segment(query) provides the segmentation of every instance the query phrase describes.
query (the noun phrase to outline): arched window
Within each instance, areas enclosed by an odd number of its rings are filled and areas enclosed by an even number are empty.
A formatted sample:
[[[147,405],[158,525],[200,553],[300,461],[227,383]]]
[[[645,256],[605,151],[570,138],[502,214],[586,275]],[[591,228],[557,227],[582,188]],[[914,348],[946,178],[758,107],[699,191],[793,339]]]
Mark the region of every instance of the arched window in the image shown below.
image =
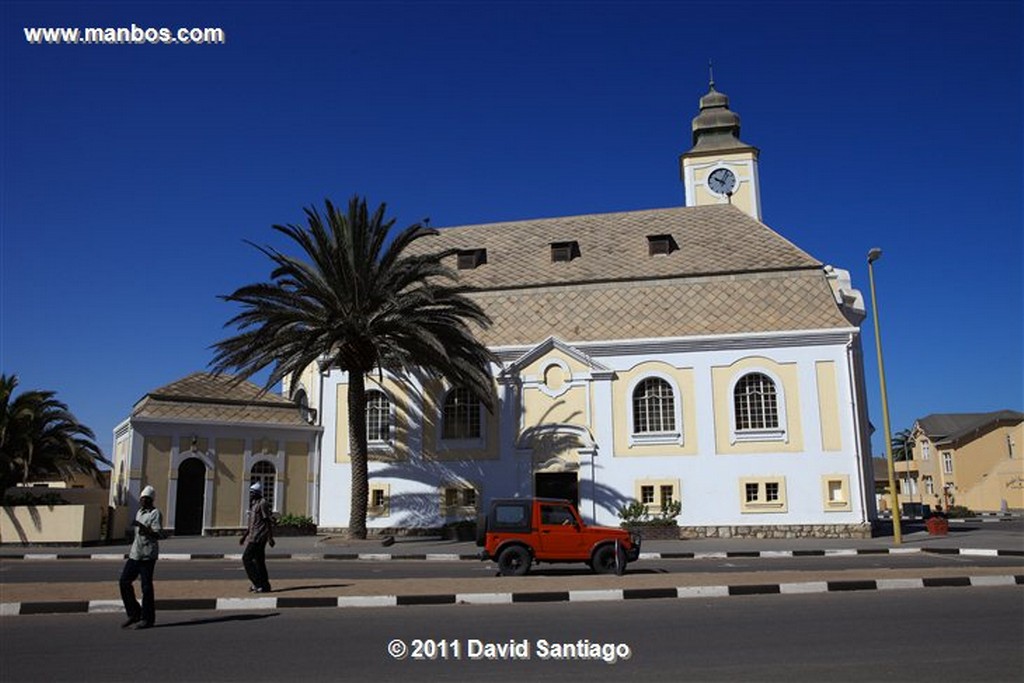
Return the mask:
[[[304,389],[298,389],[295,393],[293,397],[294,402],[299,406],[301,416],[304,421],[310,424],[314,424],[316,420],[316,410],[309,408],[308,396]]]
[[[480,402],[468,388],[459,387],[450,391],[444,402],[442,435],[442,439],[479,439],[481,435],[481,409]]]
[[[391,437],[391,404],[387,396],[382,391],[372,390],[367,392],[367,408],[366,412],[367,428],[367,438],[369,443],[379,443],[388,442]]]
[[[260,482],[262,489],[262,495],[272,510],[275,510],[275,501],[274,492],[276,475],[276,471],[274,465],[268,461],[262,460],[255,463],[252,468],[250,475],[250,485]]]
[[[652,377],[643,380],[635,389],[633,393],[633,433],[653,433],[672,432],[676,431],[675,410],[675,401],[672,389],[668,382],[660,378]]]
[[[737,383],[734,390],[734,403],[735,425],[737,431],[752,430],[780,429],[778,394],[775,384],[769,377],[761,373],[754,372],[743,376]]]

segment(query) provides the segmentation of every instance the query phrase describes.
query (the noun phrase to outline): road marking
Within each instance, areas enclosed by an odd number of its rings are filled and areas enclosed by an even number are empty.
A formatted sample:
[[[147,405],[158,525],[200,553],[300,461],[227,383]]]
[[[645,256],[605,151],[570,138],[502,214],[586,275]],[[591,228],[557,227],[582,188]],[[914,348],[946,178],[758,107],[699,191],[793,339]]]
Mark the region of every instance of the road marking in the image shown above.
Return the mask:
[[[218,598],[216,602],[216,610],[236,610],[259,609],[274,609],[277,605],[277,598],[271,597],[260,597],[256,598]]]
[[[780,592],[784,594],[800,594],[828,592],[828,582],[814,581],[816,582],[797,582],[780,584]]]
[[[397,596],[391,595],[386,595],[382,596],[342,596],[338,597],[338,607],[370,607],[393,606],[397,605]]]
[[[620,589],[607,589],[603,590],[584,590],[570,591],[569,596],[570,602],[586,602],[616,600],[623,600],[623,591]]]
[[[470,593],[468,594],[456,594],[456,602],[467,604],[512,604],[512,593]]]

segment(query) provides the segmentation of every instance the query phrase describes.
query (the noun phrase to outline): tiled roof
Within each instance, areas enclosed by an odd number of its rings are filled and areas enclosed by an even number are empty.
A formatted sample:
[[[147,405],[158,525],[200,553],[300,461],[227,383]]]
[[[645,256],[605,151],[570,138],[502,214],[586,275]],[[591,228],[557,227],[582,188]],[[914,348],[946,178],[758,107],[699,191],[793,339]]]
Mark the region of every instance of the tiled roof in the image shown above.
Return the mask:
[[[409,249],[417,251],[485,248],[488,262],[478,268],[458,271],[462,283],[477,289],[488,289],[588,282],[600,282],[821,267],[820,263],[766,226],[730,205],[717,205],[599,214],[443,228],[438,236],[419,240]],[[673,237],[679,249],[667,255],[649,256],[647,236],[666,234]],[[568,241],[578,241],[581,256],[567,262],[552,262],[550,244]]]
[[[950,443],[1000,422],[1018,423],[1024,420],[1024,413],[1010,410],[1003,410],[985,413],[932,414],[918,420],[918,424],[927,436],[935,443]]]
[[[476,293],[472,295],[492,318],[492,327],[477,332],[478,338],[489,346],[529,345],[552,335],[569,342],[676,337],[754,332],[781,332],[798,330],[847,328],[850,324],[839,312],[827,283],[819,271],[771,274],[568,286],[536,289]]]
[[[135,405],[131,416],[172,421],[179,420],[214,421],[219,422],[269,424],[291,426],[308,426],[296,404],[280,396],[269,393],[261,394],[262,388],[251,382],[246,381],[238,382],[231,376],[197,372],[149,393]]]
[[[487,249],[486,264],[458,271],[460,283],[468,286],[494,323],[477,336],[488,346],[529,345],[553,335],[568,342],[846,328],[851,326],[840,310],[824,275],[822,264],[761,223],[728,205],[601,214],[445,228],[436,236],[413,243],[414,250]],[[569,262],[552,262],[551,243],[577,241],[580,255]],[[650,255],[647,236],[671,235],[678,248],[669,254]]]

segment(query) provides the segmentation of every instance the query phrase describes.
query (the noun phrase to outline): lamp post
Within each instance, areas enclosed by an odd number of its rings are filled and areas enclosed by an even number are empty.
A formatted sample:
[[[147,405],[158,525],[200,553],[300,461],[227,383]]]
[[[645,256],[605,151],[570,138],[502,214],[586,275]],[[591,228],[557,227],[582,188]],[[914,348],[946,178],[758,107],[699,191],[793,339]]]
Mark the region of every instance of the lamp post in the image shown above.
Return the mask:
[[[873,320],[880,381],[883,421],[889,488],[893,506],[892,515],[894,538],[894,545],[901,545],[901,523],[898,496],[895,481],[895,472],[891,441],[891,434],[883,358],[873,271],[873,263],[881,257],[883,251],[879,248],[872,248],[868,253],[867,257],[872,303]]]

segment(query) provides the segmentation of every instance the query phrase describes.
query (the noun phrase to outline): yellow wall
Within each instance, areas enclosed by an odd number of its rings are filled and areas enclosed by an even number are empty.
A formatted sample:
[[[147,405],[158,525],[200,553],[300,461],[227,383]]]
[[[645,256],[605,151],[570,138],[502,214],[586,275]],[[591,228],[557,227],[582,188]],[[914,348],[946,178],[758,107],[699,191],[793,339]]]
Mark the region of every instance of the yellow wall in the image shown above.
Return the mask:
[[[144,454],[142,468],[142,487],[149,485],[153,487],[156,493],[155,505],[162,510],[166,510],[168,485],[170,474],[170,462],[171,438],[166,436],[153,436],[144,438]]]
[[[840,416],[836,378],[836,369],[834,361],[819,361],[815,363],[819,406],[822,451],[842,451],[842,443],[840,427]]]
[[[242,522],[242,487],[246,484],[243,470],[245,443],[243,439],[216,439],[217,462],[214,483],[214,496],[215,502],[212,523],[212,527],[238,527]]]
[[[964,505],[976,511],[998,511],[1004,498],[1011,509],[1024,509],[1024,457],[1021,453],[1021,448],[1024,443],[1024,422],[1014,427],[1000,427],[983,434],[978,438],[963,444],[953,452],[954,471],[951,477],[957,488],[954,493],[957,505]],[[1008,434],[1015,442],[1014,458],[1010,458],[1007,443]]]
[[[649,361],[637,365],[627,371],[618,373],[612,384],[612,391],[614,411],[613,420],[614,450],[615,456],[686,455],[697,454],[698,440],[696,420],[696,408],[693,370],[688,368],[678,369],[666,363],[657,361]],[[681,407],[683,438],[683,444],[636,444],[630,445],[629,414],[632,409],[632,398],[630,388],[635,380],[652,373],[658,373],[670,377],[681,395]]]
[[[281,512],[298,515],[308,515],[307,498],[308,447],[306,442],[287,442],[285,446],[286,452],[286,476],[285,509]]]
[[[777,452],[803,452],[803,442],[797,365],[793,363],[781,364],[764,357],[750,357],[736,361],[731,366],[712,367],[716,441],[716,452],[722,454]],[[760,369],[768,370],[782,383],[780,401],[785,401],[786,429],[787,441],[763,441],[731,443],[731,422],[733,407],[732,385],[742,375]]]
[[[4,506],[0,512],[0,542],[9,543],[80,543],[100,540],[103,505],[86,505],[28,506]]]

